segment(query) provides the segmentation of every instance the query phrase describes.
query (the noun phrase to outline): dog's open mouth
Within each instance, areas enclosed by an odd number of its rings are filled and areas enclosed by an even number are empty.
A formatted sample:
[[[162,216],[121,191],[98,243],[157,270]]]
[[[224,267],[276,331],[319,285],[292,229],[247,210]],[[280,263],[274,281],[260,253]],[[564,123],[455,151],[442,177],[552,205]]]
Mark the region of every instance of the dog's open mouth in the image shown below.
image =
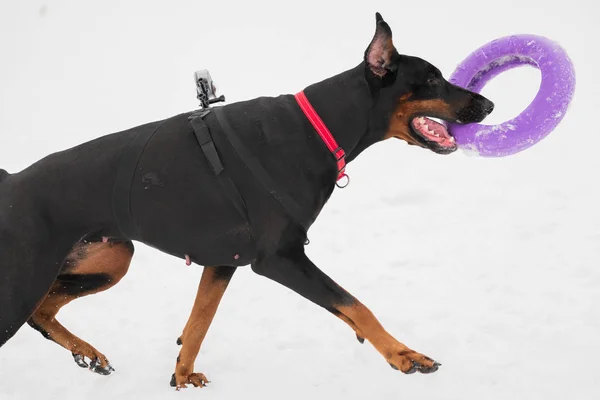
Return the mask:
[[[454,151],[457,147],[455,140],[449,133],[445,125],[429,117],[420,116],[412,119],[411,126],[416,133],[429,144],[445,153]]]

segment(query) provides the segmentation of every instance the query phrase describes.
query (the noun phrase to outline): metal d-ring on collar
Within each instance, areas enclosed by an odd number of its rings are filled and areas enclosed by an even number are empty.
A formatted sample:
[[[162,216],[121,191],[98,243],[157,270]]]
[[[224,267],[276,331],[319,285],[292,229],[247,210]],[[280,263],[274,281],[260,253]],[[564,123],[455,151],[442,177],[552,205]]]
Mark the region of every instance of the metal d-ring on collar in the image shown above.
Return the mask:
[[[347,187],[349,185],[350,181],[350,177],[344,171],[339,177],[337,181],[336,182],[336,186],[341,189],[343,189]]]

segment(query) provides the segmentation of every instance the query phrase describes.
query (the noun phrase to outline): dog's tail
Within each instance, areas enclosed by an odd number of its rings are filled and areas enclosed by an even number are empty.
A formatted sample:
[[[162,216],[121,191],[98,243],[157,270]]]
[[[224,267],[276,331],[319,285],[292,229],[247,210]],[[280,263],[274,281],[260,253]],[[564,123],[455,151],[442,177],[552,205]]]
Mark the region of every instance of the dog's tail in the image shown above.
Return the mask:
[[[2,169],[0,169],[0,182],[1,182],[7,177],[10,175],[6,170]]]

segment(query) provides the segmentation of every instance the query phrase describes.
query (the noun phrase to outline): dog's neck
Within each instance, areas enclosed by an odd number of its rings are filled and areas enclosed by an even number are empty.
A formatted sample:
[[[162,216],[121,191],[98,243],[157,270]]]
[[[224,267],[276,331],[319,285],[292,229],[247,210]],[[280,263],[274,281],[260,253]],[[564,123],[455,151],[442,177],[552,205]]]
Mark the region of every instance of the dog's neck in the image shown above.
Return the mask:
[[[345,150],[348,162],[352,161],[361,152],[378,140],[368,140],[369,126],[369,118],[373,104],[371,92],[365,77],[365,64],[361,63],[356,67],[342,73],[309,86],[305,89],[305,93],[312,105],[323,120],[340,146]]]

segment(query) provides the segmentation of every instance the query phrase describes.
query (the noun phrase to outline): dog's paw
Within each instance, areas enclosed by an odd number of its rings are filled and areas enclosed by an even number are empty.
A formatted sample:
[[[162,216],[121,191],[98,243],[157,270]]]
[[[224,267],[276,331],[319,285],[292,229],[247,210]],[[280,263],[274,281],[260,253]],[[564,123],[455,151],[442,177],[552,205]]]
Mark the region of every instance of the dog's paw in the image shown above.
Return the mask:
[[[105,360],[107,364],[103,366],[99,359],[96,358],[90,362],[89,368],[91,371],[101,375],[109,375],[113,372],[115,371],[115,370],[108,361],[109,360]]]
[[[406,349],[393,353],[387,360],[391,367],[396,370],[399,370],[406,374],[411,374],[417,372],[425,374],[436,372],[440,368],[441,364],[424,355],[408,349]]]
[[[91,371],[97,373],[101,375],[109,375],[116,370],[111,366],[106,357],[102,355],[90,354],[90,356],[76,353],[72,353],[73,358],[75,362],[78,366],[83,368],[87,368]],[[89,365],[86,361],[86,356],[90,359]]]
[[[210,382],[203,373],[193,373],[186,376],[178,376],[174,373],[171,378],[170,385],[171,387],[175,387],[178,392],[180,389],[187,388],[187,384],[191,384],[195,387],[204,387]]]

